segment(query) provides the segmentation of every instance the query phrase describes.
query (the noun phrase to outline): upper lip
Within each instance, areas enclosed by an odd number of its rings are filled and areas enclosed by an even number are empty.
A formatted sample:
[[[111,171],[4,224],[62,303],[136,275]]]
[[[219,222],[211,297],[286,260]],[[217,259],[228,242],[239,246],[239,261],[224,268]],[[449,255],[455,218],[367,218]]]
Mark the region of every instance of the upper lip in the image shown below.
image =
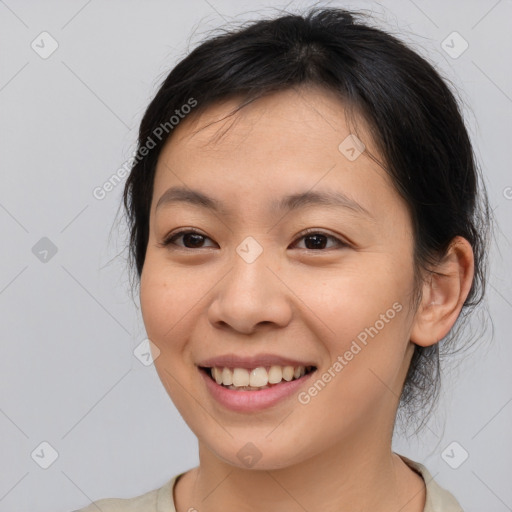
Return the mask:
[[[303,361],[271,354],[261,354],[253,356],[246,356],[242,357],[234,354],[227,354],[210,358],[201,361],[196,364],[200,367],[219,367],[240,368],[253,369],[258,367],[279,366],[291,366],[295,367],[300,366],[316,366],[313,362]]]

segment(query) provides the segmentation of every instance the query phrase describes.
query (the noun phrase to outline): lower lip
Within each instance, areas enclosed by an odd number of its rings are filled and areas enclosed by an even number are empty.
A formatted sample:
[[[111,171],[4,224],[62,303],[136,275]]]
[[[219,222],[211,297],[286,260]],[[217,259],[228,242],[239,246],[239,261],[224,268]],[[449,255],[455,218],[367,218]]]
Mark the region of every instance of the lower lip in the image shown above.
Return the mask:
[[[287,382],[286,381],[268,388],[257,391],[242,391],[232,390],[216,383],[207,373],[205,370],[199,370],[205,381],[207,389],[216,400],[228,409],[239,412],[247,412],[258,411],[272,406],[284,399],[297,392],[301,387],[307,383],[315,371],[306,374],[298,379]]]

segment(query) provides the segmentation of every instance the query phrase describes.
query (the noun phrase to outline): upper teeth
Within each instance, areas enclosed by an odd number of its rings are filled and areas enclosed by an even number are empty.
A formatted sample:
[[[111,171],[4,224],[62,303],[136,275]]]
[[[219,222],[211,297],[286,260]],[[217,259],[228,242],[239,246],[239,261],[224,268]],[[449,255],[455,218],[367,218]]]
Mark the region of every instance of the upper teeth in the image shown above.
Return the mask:
[[[225,367],[215,367],[211,368],[213,377],[218,384],[228,386],[232,385],[236,387],[242,387],[246,386],[257,387],[263,387],[269,384],[277,384],[283,379],[290,382],[293,378],[298,378],[302,376],[306,373],[306,366],[300,366],[295,367],[291,366],[271,366],[267,368],[263,367],[258,367],[251,370],[243,368],[236,368],[232,369]]]

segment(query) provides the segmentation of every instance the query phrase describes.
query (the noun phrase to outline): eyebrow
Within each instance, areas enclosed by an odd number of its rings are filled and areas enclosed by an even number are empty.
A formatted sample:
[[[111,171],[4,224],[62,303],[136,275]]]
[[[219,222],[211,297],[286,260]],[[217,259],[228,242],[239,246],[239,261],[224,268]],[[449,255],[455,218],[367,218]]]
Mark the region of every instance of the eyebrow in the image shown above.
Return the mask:
[[[343,193],[338,191],[306,191],[285,196],[270,203],[270,210],[273,212],[287,212],[311,206],[342,207],[368,217],[374,220],[373,215],[365,208],[360,204]],[[156,205],[155,210],[165,205],[176,203],[184,203],[205,208],[226,216],[230,214],[223,206],[222,202],[199,191],[177,186],[170,188],[161,196]]]

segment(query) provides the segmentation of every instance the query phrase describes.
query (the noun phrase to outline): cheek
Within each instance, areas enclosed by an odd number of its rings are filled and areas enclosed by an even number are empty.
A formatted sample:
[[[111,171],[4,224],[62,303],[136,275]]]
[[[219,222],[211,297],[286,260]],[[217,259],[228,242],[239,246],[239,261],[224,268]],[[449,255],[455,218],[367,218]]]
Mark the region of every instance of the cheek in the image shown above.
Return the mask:
[[[190,298],[184,285],[175,275],[171,278],[170,272],[165,270],[165,267],[147,257],[142,273],[140,283],[140,299],[142,316],[148,337],[158,346],[161,351],[165,351],[175,345],[170,341],[177,339],[176,335],[186,322],[180,321],[180,318],[186,319],[186,311],[189,307]]]
[[[150,339],[155,343],[159,344],[160,336],[157,335],[163,327],[162,319],[166,317],[161,315],[169,308],[165,305],[168,301],[167,294],[167,285],[164,280],[156,279],[151,264],[146,261],[141,277],[140,284],[140,300],[142,316],[146,330]]]
[[[345,343],[376,323],[379,331],[390,331],[390,325],[400,323],[405,315],[405,302],[410,293],[412,285],[412,271],[406,261],[400,262],[386,254],[376,253],[362,255],[356,254],[345,258],[342,265],[324,270],[317,268],[309,269],[301,268],[299,272],[295,271],[283,277],[285,281],[292,284],[295,295],[300,298],[304,305],[301,310],[322,331],[329,340],[339,340],[342,348]]]
[[[204,299],[208,296],[208,291],[213,287],[212,276],[205,271],[199,273],[197,268],[188,269],[169,265],[169,261],[150,253],[146,259],[140,281],[140,301],[143,320],[148,338],[160,349],[160,355],[157,360],[157,364],[179,372],[180,361],[190,361],[190,347],[188,343],[194,332],[198,327],[198,318],[206,307]]]
[[[328,364],[335,377],[332,384],[328,384],[332,391],[337,390],[330,398],[343,396],[345,400],[366,396],[369,400],[386,391],[386,387],[395,388],[395,382],[404,362],[405,353],[408,343],[408,302],[412,285],[412,266],[405,261],[399,266],[396,258],[387,258],[374,254],[365,256],[366,265],[346,265],[343,272],[336,272],[317,282],[314,288],[307,279],[296,281],[296,292],[308,307],[310,320],[328,354]]]
[[[190,376],[188,368],[183,364],[184,358],[188,359],[184,353],[187,347],[186,342],[191,331],[192,327],[189,323],[192,316],[187,314],[196,302],[191,298],[185,282],[158,260],[147,257],[140,280],[140,298],[141,310],[145,328],[148,337],[158,350],[158,354],[154,361],[155,368],[161,381],[173,402],[183,414],[187,409],[187,396],[183,394],[181,382],[185,382]]]

